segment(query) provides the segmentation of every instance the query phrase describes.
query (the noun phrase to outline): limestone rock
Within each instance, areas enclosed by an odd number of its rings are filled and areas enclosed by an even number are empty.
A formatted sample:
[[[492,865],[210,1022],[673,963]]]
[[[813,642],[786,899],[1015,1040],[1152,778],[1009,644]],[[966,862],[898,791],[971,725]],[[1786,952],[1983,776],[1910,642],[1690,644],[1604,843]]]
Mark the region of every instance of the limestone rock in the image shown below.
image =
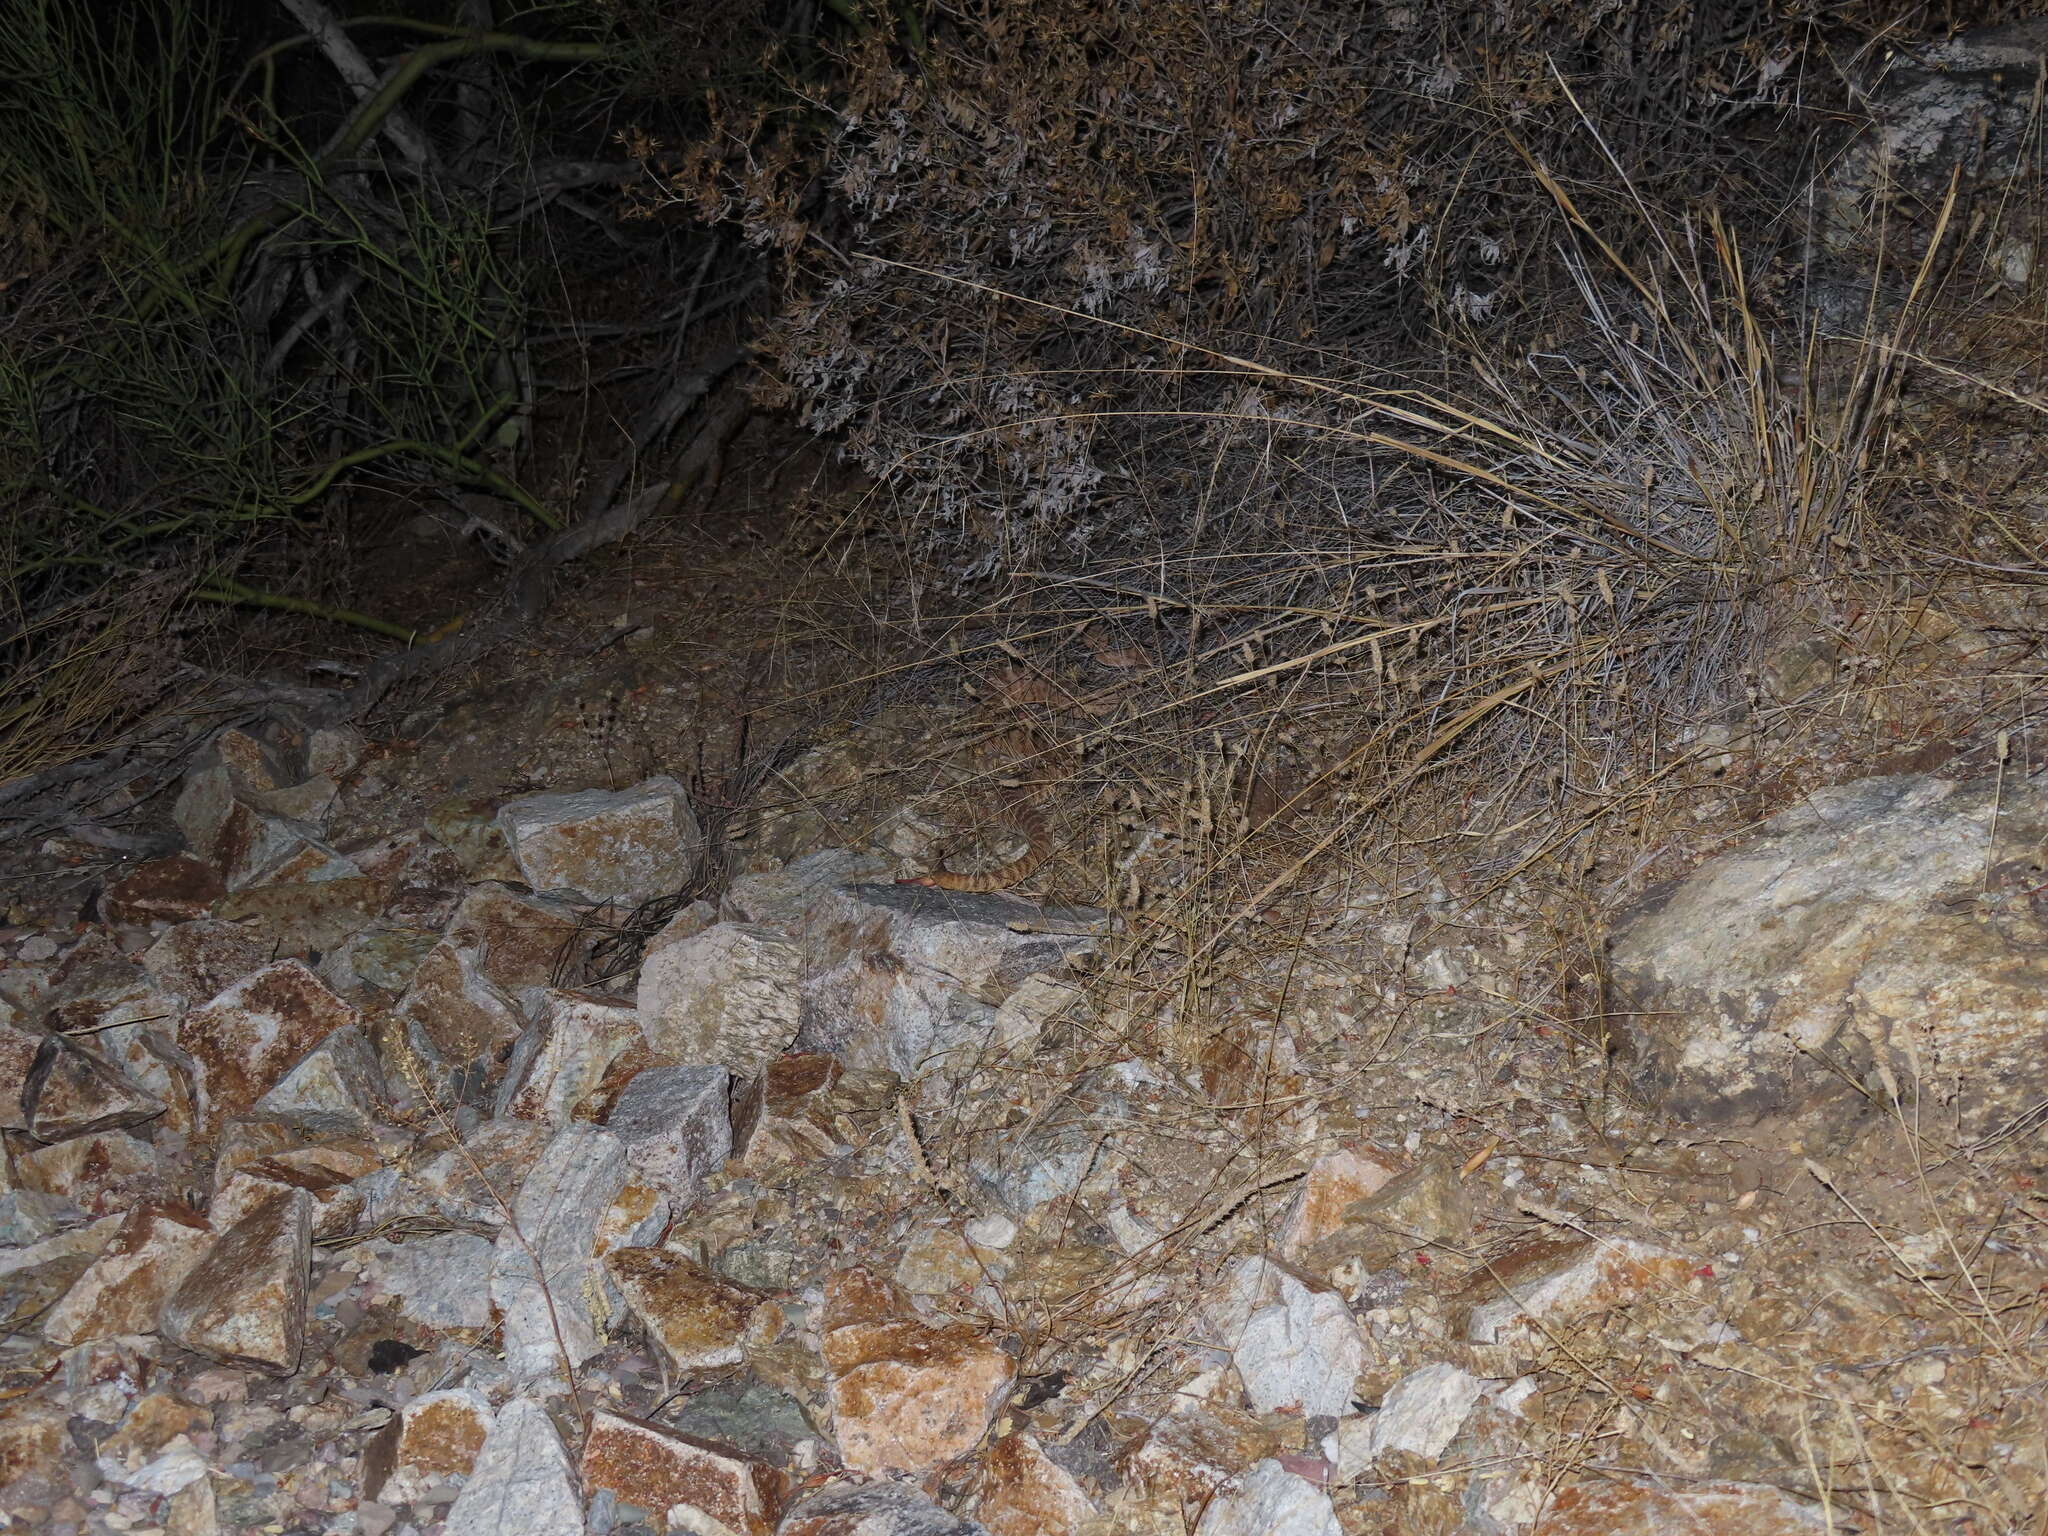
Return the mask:
[[[732,1140],[728,1104],[732,1075],[722,1066],[693,1065],[650,1068],[636,1075],[619,1095],[604,1124],[624,1146],[626,1158],[644,1179],[682,1206],[694,1200],[705,1177],[721,1167],[731,1152]]]
[[[156,922],[178,923],[206,917],[215,902],[227,894],[225,885],[212,866],[188,854],[181,854],[142,862],[102,890],[99,907],[102,920],[113,925],[144,925]]]
[[[392,1304],[401,1315],[436,1331],[462,1328],[483,1329],[490,1323],[490,1281],[496,1253],[491,1239],[460,1230],[412,1238],[398,1244],[374,1240],[363,1246],[365,1267],[377,1289],[393,1297]]]
[[[1772,1486],[1751,1483],[1699,1482],[1665,1486],[1652,1482],[1603,1477],[1566,1485],[1553,1491],[1531,1536],[1664,1536],[1677,1531],[1711,1531],[1717,1536],[1817,1536],[1844,1528],[1823,1510]]]
[[[990,1536],[986,1526],[953,1515],[914,1489],[889,1482],[866,1483],[839,1482],[813,1493],[788,1509],[776,1536]]]
[[[496,1418],[486,1397],[474,1388],[450,1388],[429,1392],[411,1401],[365,1450],[362,1481],[366,1494],[376,1498],[408,1503],[427,1481],[438,1476],[470,1477]]]
[[[93,1050],[64,1038],[48,1036],[34,1063],[23,1092],[23,1107],[29,1135],[47,1143],[135,1125],[164,1113],[164,1101],[135,1084]]]
[[[703,840],[683,787],[672,778],[655,777],[624,790],[530,795],[507,801],[496,818],[526,883],[539,893],[564,893],[585,899],[635,905],[680,887]]]
[[[544,1408],[526,1399],[516,1399],[502,1407],[482,1447],[466,1484],[450,1510],[443,1536],[582,1536],[584,1528],[582,1504],[571,1461],[557,1429]]]
[[[803,954],[797,943],[775,931],[750,925],[720,923],[692,935],[672,940],[661,934],[650,942],[638,981],[638,1007],[641,1026],[652,1049],[681,1062],[715,1063],[741,1075],[754,1074],[793,1043],[799,1029],[799,992],[805,967]]]
[[[1760,836],[1651,897],[1618,926],[1611,944],[1613,981],[1627,1008],[1635,1077],[1647,1094],[1671,1112],[1714,1124],[1797,1108],[1816,1097],[1856,1100],[1834,1072],[1851,1073],[1880,1104],[1899,1092],[1961,1096],[1939,1113],[1968,1138],[2003,1126],[2048,1096],[2048,1057],[2038,1048],[2048,1022],[2048,898],[2037,854],[2048,834],[2048,788],[2024,778],[1966,786],[1920,775],[1866,780],[1821,791],[1767,823]]]
[[[1046,1455],[1035,1438],[1027,1434],[1012,1434],[996,1441],[989,1447],[977,1489],[975,1515],[992,1536],[1067,1536],[1095,1514],[1096,1506],[1079,1483]]]
[[[1229,1272],[1223,1292],[1211,1309],[1217,1343],[1229,1350],[1254,1412],[1286,1411],[1333,1417],[1349,1410],[1353,1384],[1367,1357],[1366,1341],[1342,1297],[1256,1255],[1239,1260]]]
[[[629,1306],[655,1342],[681,1371],[698,1371],[736,1364],[742,1357],[741,1340],[756,1309],[766,1297],[717,1278],[683,1255],[658,1248],[623,1248],[608,1255],[607,1267]]]
[[[924,1067],[935,1055],[991,1036],[996,1010],[1026,978],[1061,966],[1072,956],[1091,949],[1107,918],[1095,909],[1042,908],[1008,895],[955,893],[913,886],[866,885],[831,888],[818,897],[806,915],[802,934],[807,962],[798,1048],[838,1053],[849,1065],[886,1067],[908,1076]]]
[[[259,968],[272,957],[262,939],[237,925],[214,919],[205,919],[168,928],[140,957],[141,964],[160,989],[187,1005],[210,1001],[240,978]]]
[[[480,971],[477,952],[443,940],[421,962],[396,1010],[430,1059],[456,1073],[477,1063],[489,1079],[493,1055],[519,1038],[526,1024],[512,998]]]
[[[557,1128],[567,1124],[589,1106],[614,1062],[643,1039],[634,1007],[590,994],[551,989],[527,995],[535,1017],[514,1045],[496,1101],[497,1116],[535,1120]]]
[[[293,959],[264,967],[235,983],[210,1002],[185,1014],[178,1027],[177,1044],[195,1064],[199,1122],[209,1126],[251,1107],[333,1031],[356,1022],[357,1014],[302,963]]]
[[[93,1340],[154,1331],[163,1305],[205,1253],[213,1236],[202,1218],[187,1208],[145,1203],[128,1212],[101,1253],[42,1320],[43,1336],[64,1348]]]
[[[333,1030],[252,1106],[259,1114],[286,1115],[305,1113],[334,1114],[365,1120],[390,1113],[393,1095],[385,1079],[382,1064],[362,1028],[352,1023]]]
[[[1369,1418],[1349,1421],[1323,1443],[1325,1454],[1335,1467],[1337,1480],[1347,1482],[1365,1474],[1374,1459],[1387,1451],[1401,1451],[1433,1461],[1443,1454],[1486,1389],[1488,1382],[1446,1362],[1436,1362],[1409,1373],[1387,1392],[1378,1412]],[[1362,1437],[1344,1433],[1354,1423],[1364,1430]]]
[[[771,1536],[786,1480],[776,1469],[734,1447],[712,1444],[624,1415],[602,1412],[593,1417],[581,1460],[584,1490],[609,1489],[622,1501],[668,1518],[670,1528],[702,1529],[705,1517],[736,1536]]]
[[[164,1196],[168,1191],[166,1176],[153,1145],[119,1131],[102,1130],[27,1151],[15,1158],[16,1172],[22,1187],[62,1197],[93,1217],[126,1210],[140,1201]]]
[[[834,1275],[828,1284],[826,1326],[823,1343],[835,1437],[847,1467],[869,1473],[892,1471],[920,1474],[967,1451],[979,1441],[1015,1376],[1015,1361],[966,1325],[935,1326],[893,1310],[892,1287],[857,1269]]]
[[[503,1349],[508,1369],[519,1378],[539,1377],[563,1369],[562,1351],[567,1349],[569,1369],[579,1365],[600,1347],[599,1329],[604,1319],[596,1242],[606,1211],[626,1181],[625,1149],[617,1137],[593,1125],[575,1124],[555,1134],[521,1186],[513,1207],[517,1226],[508,1226],[498,1237],[491,1295],[504,1317]]]
[[[206,1255],[177,1288],[163,1311],[161,1330],[172,1342],[220,1361],[283,1377],[296,1370],[303,1345],[311,1249],[313,1198],[304,1191],[295,1189],[273,1195],[220,1235]]]
[[[1246,1473],[1240,1485],[1218,1494],[1208,1505],[1195,1529],[1195,1536],[1343,1536],[1328,1495],[1307,1480],[1287,1470],[1278,1460],[1266,1459]]]
[[[1503,1343],[1512,1331],[1594,1316],[1658,1292],[1682,1287],[1695,1276],[1696,1262],[1683,1255],[1634,1237],[1541,1241],[1528,1244],[1482,1267],[1454,1298],[1454,1309],[1463,1316],[1465,1336],[1474,1343]]]

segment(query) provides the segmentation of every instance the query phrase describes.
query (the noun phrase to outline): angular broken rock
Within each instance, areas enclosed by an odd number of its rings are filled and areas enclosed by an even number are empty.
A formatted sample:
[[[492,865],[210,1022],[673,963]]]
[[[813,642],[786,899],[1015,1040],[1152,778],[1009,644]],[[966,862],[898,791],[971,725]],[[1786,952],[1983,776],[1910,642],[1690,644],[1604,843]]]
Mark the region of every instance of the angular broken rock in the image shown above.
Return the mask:
[[[591,994],[551,989],[528,994],[527,1002],[535,1017],[515,1044],[499,1089],[495,1110],[496,1116],[540,1121],[557,1128],[569,1123],[593,1098],[614,1061],[643,1039],[633,1007]]]
[[[59,1034],[74,1035],[94,1033],[125,1024],[160,1020],[175,1014],[175,1003],[166,997],[147,971],[103,934],[90,933],[71,949],[53,973],[53,984],[42,1006],[41,1021]]]
[[[544,1408],[527,1399],[515,1399],[500,1410],[468,1479],[449,1512],[443,1536],[583,1536],[583,1506],[570,1459],[559,1432]]]
[[[93,1217],[128,1209],[138,1202],[167,1194],[166,1177],[154,1146],[122,1132],[102,1130],[24,1152],[14,1162],[21,1187],[62,1197]]]
[[[706,1370],[738,1363],[742,1357],[742,1338],[764,1296],[722,1280],[680,1254],[657,1248],[623,1248],[610,1253],[605,1265],[633,1313],[680,1371]]]
[[[989,1038],[997,1009],[1026,978],[1061,966],[1071,957],[1091,950],[1108,919],[1094,908],[1044,908],[1001,894],[964,894],[896,884],[829,888],[810,907],[801,936],[807,958],[799,1049],[832,1051],[854,1066],[885,1066],[908,1076],[940,1053]]]
[[[144,925],[154,922],[183,922],[203,918],[226,892],[226,886],[212,866],[186,853],[144,861],[102,891],[99,906],[101,918],[111,925]]]
[[[1611,946],[1613,980],[1630,1016],[1626,1033],[1638,1082],[1655,1102],[1677,1114],[1717,1125],[1797,1108],[1816,1096],[1859,1103],[1844,1074],[1882,1105],[1894,1090],[1955,1097],[1940,1113],[1969,1138],[2005,1125],[2048,1096],[2048,1053],[2042,1053],[2048,917],[2036,855],[2048,833],[2048,787],[2009,776],[1968,786],[1925,776],[1870,779],[1822,790],[1768,822],[1759,837],[1652,895],[1616,929]]]
[[[577,1367],[600,1347],[603,1299],[596,1244],[607,1210],[626,1182],[627,1160],[619,1138],[598,1127],[577,1123],[557,1132],[524,1180],[513,1206],[514,1220],[499,1235],[490,1294],[504,1317],[503,1347],[507,1368],[515,1377],[530,1378]]]
[[[256,1112],[272,1116],[310,1113],[341,1115],[363,1120],[391,1113],[392,1094],[384,1076],[381,1060],[360,1026],[351,1024],[335,1029],[254,1104]]]
[[[890,874],[891,864],[884,858],[843,848],[825,848],[792,861],[779,869],[736,876],[721,897],[717,914],[731,921],[794,933],[801,928],[807,911],[824,892],[841,886],[877,881]]]
[[[1278,1248],[1283,1258],[1296,1259],[1342,1228],[1346,1210],[1358,1201],[1376,1194],[1398,1175],[1400,1168],[1390,1159],[1376,1153],[1341,1150],[1317,1159],[1310,1167],[1281,1227]]]
[[[271,954],[296,955],[333,950],[377,919],[389,892],[388,882],[360,875],[291,883],[269,883],[226,896],[213,908],[216,918],[235,923],[260,940]]]
[[[793,1043],[799,1028],[799,993],[805,967],[803,952],[793,940],[768,928],[721,922],[686,937],[670,938],[666,930],[650,942],[640,973],[637,996],[640,1026],[653,1050],[682,1062],[719,1064],[744,1077],[756,1073]]]
[[[219,1183],[209,1209],[209,1218],[219,1230],[228,1230],[263,1203],[288,1190],[300,1190],[313,1198],[311,1229],[314,1240],[325,1241],[344,1236],[355,1229],[366,1202],[362,1191],[348,1176],[315,1167],[293,1167],[276,1159],[263,1159],[246,1165],[231,1178]]]
[[[490,1320],[490,1283],[495,1251],[491,1240],[472,1233],[456,1231],[412,1238],[400,1245],[376,1241],[365,1245],[365,1267],[376,1288],[391,1295],[398,1314],[435,1330],[486,1327]]]
[[[1058,1536],[1074,1531],[1097,1513],[1096,1506],[1078,1482],[1044,1453],[1037,1440],[1028,1434],[1012,1434],[992,1443],[983,1462],[974,1513],[992,1536]]]
[[[179,1023],[176,1042],[196,1066],[197,1111],[203,1127],[250,1108],[333,1031],[356,1022],[356,1012],[298,960],[268,965],[243,978],[204,1006],[189,1011]]]
[[[509,1046],[525,1029],[525,1021],[511,997],[480,971],[476,952],[442,941],[421,962],[395,1012],[409,1024],[425,1055],[443,1068],[459,1071],[481,1061],[487,1071],[498,1048]]]
[[[1199,1506],[1239,1475],[1244,1468],[1283,1449],[1270,1421],[1258,1419],[1236,1407],[1188,1401],[1154,1421],[1144,1439],[1123,1458],[1123,1472],[1155,1496],[1182,1506]]]
[[[862,1270],[836,1273],[828,1283],[826,1323],[822,1344],[835,1437],[845,1465],[870,1474],[892,1471],[918,1474],[965,1453],[980,1440],[1015,1377],[1015,1361],[966,1324],[934,1326],[911,1316],[877,1314],[900,1305],[891,1286]]]
[[[141,965],[160,989],[186,1004],[203,1003],[217,996],[231,984],[266,963],[272,956],[260,938],[235,924],[205,918],[168,929],[140,957]]]
[[[438,1477],[470,1477],[495,1417],[484,1394],[472,1388],[450,1388],[427,1393],[406,1404],[401,1415],[389,1423],[364,1450],[362,1483],[367,1496],[409,1503],[428,1480]]]
[[[1632,1237],[1541,1241],[1529,1244],[1485,1265],[1467,1280],[1454,1300],[1454,1313],[1463,1312],[1465,1336],[1474,1343],[1503,1343],[1511,1330],[1595,1316],[1651,1295],[1683,1288],[1695,1275],[1697,1262],[1678,1253]]]
[[[66,1452],[74,1449],[67,1428],[68,1415],[63,1408],[37,1397],[22,1397],[10,1403],[0,1403],[0,1507],[16,1512],[50,1504],[73,1487],[66,1468]]]
[[[1329,1497],[1322,1489],[1286,1469],[1278,1460],[1266,1459],[1249,1470],[1239,1485],[1219,1493],[1208,1505],[1195,1529],[1195,1536],[1343,1536]]]
[[[1679,1532],[1712,1532],[1716,1536],[1819,1536],[1844,1529],[1841,1521],[1824,1510],[1770,1485],[1728,1482],[1694,1482],[1667,1486],[1652,1482],[1600,1477],[1559,1487],[1550,1496],[1531,1536],[1666,1536]]]
[[[583,1490],[610,1489],[621,1501],[664,1517],[671,1528],[729,1531],[735,1536],[771,1536],[786,1480],[777,1469],[734,1448],[696,1439],[640,1420],[601,1411],[593,1417],[581,1460]]]
[[[986,1526],[953,1515],[915,1489],[888,1482],[862,1483],[840,1482],[815,1492],[788,1509],[776,1536],[992,1536]]]
[[[1266,1259],[1252,1255],[1232,1265],[1220,1296],[1210,1309],[1217,1344],[1229,1351],[1254,1412],[1298,1412],[1306,1416],[1337,1416],[1349,1410],[1354,1383],[1368,1356],[1365,1339],[1343,1298]]]
[[[503,1227],[522,1184],[552,1137],[546,1127],[524,1120],[491,1120],[478,1127],[458,1146],[451,1147],[427,1160],[413,1171],[421,1197],[430,1208],[455,1222],[484,1225],[493,1231]]]
[[[23,1089],[22,1104],[29,1134],[40,1141],[51,1142],[142,1123],[164,1113],[165,1101],[139,1087],[92,1049],[44,1032],[44,1045],[38,1052]]]
[[[310,822],[277,815],[258,807],[236,789],[227,770],[218,766],[187,775],[173,814],[191,852],[219,871],[230,891],[258,882],[266,873],[282,868],[310,848],[321,848],[317,827]]]
[[[163,1305],[205,1254],[213,1234],[198,1213],[182,1206],[145,1204],[128,1211],[106,1247],[42,1320],[43,1336],[63,1348],[95,1340],[155,1331]]]
[[[162,1312],[161,1333],[174,1343],[223,1362],[279,1376],[290,1375],[297,1367],[303,1345],[311,1250],[313,1198],[301,1189],[280,1192],[260,1204],[220,1236],[175,1291]]]
[[[0,1004],[0,1130],[26,1130],[29,1120],[26,1105],[31,1079],[41,1055],[47,1049],[52,1055],[58,1047],[57,1038],[47,1030],[14,1016],[10,1010]]]
[[[721,1167],[731,1153],[732,1137],[728,1105],[732,1075],[722,1066],[689,1065],[650,1068],[636,1075],[618,1096],[604,1124],[623,1145],[627,1159],[639,1174],[680,1206],[695,1200],[704,1178]]]
[[[1456,1161],[1434,1155],[1388,1180],[1373,1193],[1345,1205],[1328,1234],[1296,1247],[1301,1267],[1334,1279],[1387,1267],[1403,1254],[1441,1244],[1458,1247],[1471,1235],[1473,1220],[1470,1194],[1461,1179]]]
[[[526,988],[550,986],[567,947],[581,929],[576,910],[561,902],[519,892],[500,882],[483,882],[470,887],[444,930],[451,944],[475,952],[479,974],[515,998]]]
[[[1385,1394],[1379,1412],[1363,1422],[1368,1428],[1358,1455],[1333,1454],[1333,1440],[1339,1443],[1334,1449],[1349,1452],[1353,1443],[1345,1437],[1334,1435],[1325,1440],[1324,1451],[1336,1467],[1336,1480],[1347,1482],[1363,1474],[1375,1458],[1388,1451],[1402,1451],[1433,1461],[1443,1454],[1488,1386],[1488,1382],[1446,1362],[1435,1362],[1410,1373]]]
[[[0,1249],[0,1316],[11,1318],[36,1317],[65,1294],[110,1242],[122,1219],[109,1216],[82,1227],[73,1226],[22,1246]]]
[[[680,888],[702,843],[702,834],[683,788],[674,778],[655,777],[623,790],[529,795],[505,802],[496,817],[526,883],[538,892],[634,905]]]

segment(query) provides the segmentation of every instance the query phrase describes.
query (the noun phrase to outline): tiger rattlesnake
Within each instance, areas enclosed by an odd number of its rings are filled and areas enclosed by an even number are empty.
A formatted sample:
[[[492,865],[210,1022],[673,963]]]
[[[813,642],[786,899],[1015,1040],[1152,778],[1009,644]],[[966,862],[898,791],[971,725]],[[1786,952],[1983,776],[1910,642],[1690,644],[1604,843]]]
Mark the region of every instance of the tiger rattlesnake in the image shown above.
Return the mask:
[[[1070,750],[1047,739],[1032,725],[1012,726],[984,739],[988,752],[1006,761],[1008,768],[1029,770],[1033,777],[1003,786],[982,819],[983,827],[1008,829],[1025,840],[1024,851],[996,868],[965,873],[942,866],[926,875],[899,879],[897,883],[964,893],[986,893],[1002,890],[1029,877],[1050,857],[1051,841],[1041,808],[1051,782],[1060,777]]]

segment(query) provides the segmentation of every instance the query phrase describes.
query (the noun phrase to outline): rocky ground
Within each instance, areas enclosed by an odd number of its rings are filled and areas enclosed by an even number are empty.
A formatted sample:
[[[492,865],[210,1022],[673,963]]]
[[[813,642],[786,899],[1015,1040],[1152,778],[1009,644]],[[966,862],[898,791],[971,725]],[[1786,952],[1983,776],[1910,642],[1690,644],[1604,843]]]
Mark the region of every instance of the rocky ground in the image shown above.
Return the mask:
[[[736,628],[692,665],[637,650],[598,603],[551,658],[472,678],[382,732],[310,724],[303,693],[240,709],[161,796],[164,849],[123,862],[57,836],[17,869],[0,968],[0,1289],[0,1505],[24,1532],[689,1533],[808,1536],[1105,1534],[2025,1531],[2046,1488],[2038,1315],[2048,1282],[2038,1178],[2048,815],[2021,732],[1933,730],[1927,717],[1814,727],[1851,673],[1809,645],[1778,669],[1787,704],[1708,754],[1683,812],[1625,854],[1599,931],[1567,943],[1534,885],[1367,880],[1258,920],[1222,974],[1158,967],[1158,903],[1090,905],[1134,870],[1170,889],[1187,841],[1134,811],[1106,836],[1111,880],[1071,856],[1012,892],[969,896],[912,885],[979,790],[929,755],[973,711],[944,697],[852,711],[766,778],[743,816],[650,739],[735,718],[714,692],[760,645]],[[1926,671],[1987,680],[2009,661],[1981,632],[1954,630]],[[1116,792],[1101,770],[1069,807],[1069,834]],[[623,747],[622,698],[656,720]]]

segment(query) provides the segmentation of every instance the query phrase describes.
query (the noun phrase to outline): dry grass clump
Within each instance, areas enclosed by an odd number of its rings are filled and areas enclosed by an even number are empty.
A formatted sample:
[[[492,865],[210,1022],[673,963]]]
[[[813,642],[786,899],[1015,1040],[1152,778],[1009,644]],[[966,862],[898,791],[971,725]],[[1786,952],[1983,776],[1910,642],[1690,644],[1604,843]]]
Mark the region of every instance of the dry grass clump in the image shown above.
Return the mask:
[[[1447,795],[1467,831],[1501,830],[1540,805],[1580,807],[1626,763],[1654,762],[1705,715],[1740,704],[1768,632],[1868,555],[1861,478],[1896,377],[1891,354],[1869,351],[1851,390],[1825,403],[1808,396],[1813,352],[1766,246],[1763,275],[1717,217],[1650,208],[1650,181],[1685,172],[1738,203],[1790,169],[1728,154],[1730,131],[1773,115],[1794,40],[1755,15],[1684,7],[1612,27],[1569,6],[1517,9],[1512,22],[1451,8],[1369,14],[1312,1],[1198,8],[1043,0],[944,17],[921,52],[883,35],[853,43],[825,139],[734,119],[676,184],[784,256],[791,296],[771,339],[782,394],[880,482],[861,515],[906,546],[931,592],[957,593],[1014,650],[1101,687],[1105,651],[1148,656],[1152,681],[1083,733],[1099,775],[1143,796],[1162,783],[1211,806],[1280,793],[1286,812],[1338,810],[1281,870],[1243,888],[1228,931],[1373,820]]]

